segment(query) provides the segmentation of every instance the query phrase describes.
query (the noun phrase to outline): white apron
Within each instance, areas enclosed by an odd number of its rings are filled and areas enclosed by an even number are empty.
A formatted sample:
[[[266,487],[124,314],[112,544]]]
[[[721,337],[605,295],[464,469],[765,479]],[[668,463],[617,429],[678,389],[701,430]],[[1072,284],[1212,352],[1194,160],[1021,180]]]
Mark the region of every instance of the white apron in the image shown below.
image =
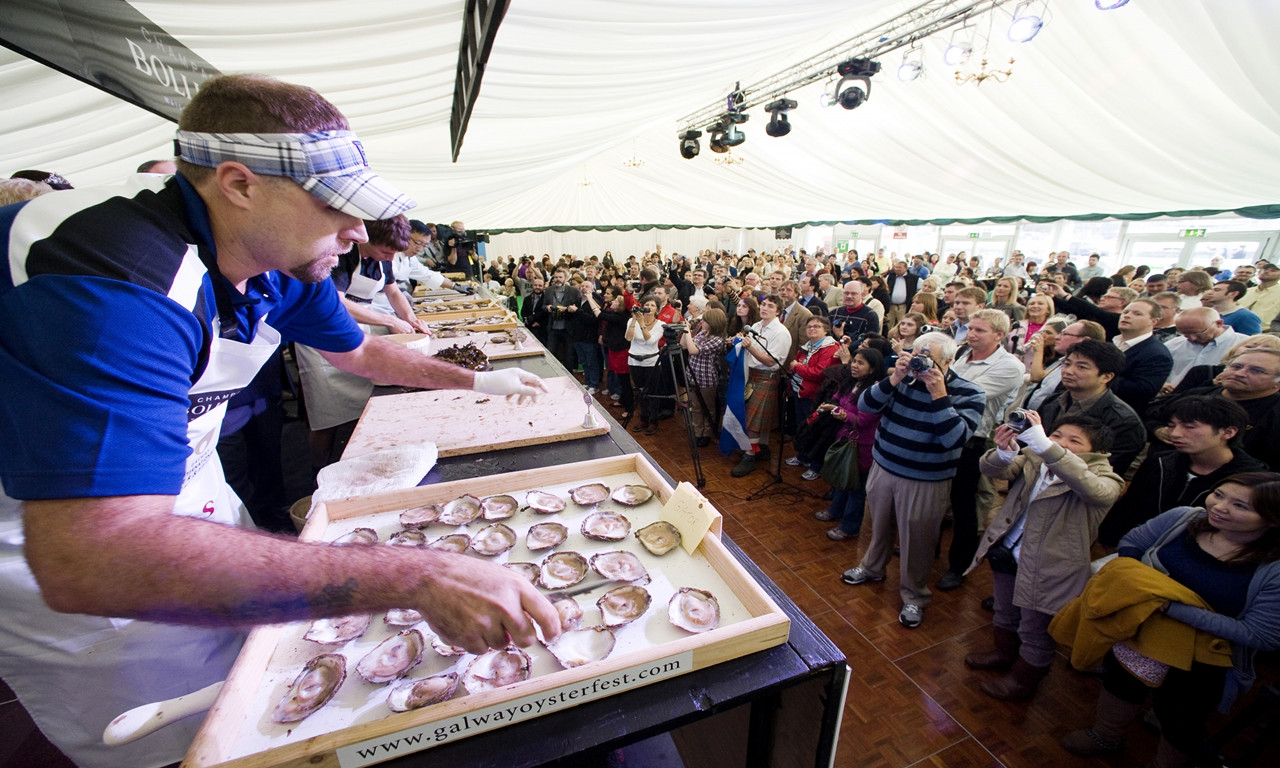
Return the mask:
[[[295,344],[294,349],[306,405],[308,425],[315,431],[333,428],[355,420],[361,416],[374,388],[371,380],[342,370],[332,365],[315,349],[301,344]],[[353,272],[345,296],[353,300],[368,302],[381,293],[385,285],[384,281],[363,276],[358,266]],[[359,324],[368,335],[374,332],[369,325]],[[385,334],[387,329],[379,327]]]
[[[81,766],[108,768],[162,766],[182,759],[203,719],[192,716],[130,744],[110,748],[101,742],[102,731],[114,717],[136,706],[191,693],[225,678],[245,638],[238,632],[52,612],[45,604],[22,554],[21,510],[19,503],[0,493],[0,665],[0,673],[49,739]],[[252,344],[219,338],[217,320],[207,368],[192,389],[187,438],[192,451],[173,513],[226,524],[252,525],[246,509],[225,480],[215,449],[227,402],[235,392],[249,384],[280,343],[279,333],[261,321]]]

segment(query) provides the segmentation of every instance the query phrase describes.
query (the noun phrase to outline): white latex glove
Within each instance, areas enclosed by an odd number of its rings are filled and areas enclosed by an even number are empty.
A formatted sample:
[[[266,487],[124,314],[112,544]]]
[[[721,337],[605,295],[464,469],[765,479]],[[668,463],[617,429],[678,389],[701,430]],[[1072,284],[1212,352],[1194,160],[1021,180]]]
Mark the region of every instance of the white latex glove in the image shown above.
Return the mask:
[[[1032,451],[1038,455],[1042,454],[1050,448],[1053,444],[1046,434],[1042,425],[1037,424],[1027,429],[1018,435],[1017,440],[1022,443],[1028,446]]]
[[[472,390],[479,393],[516,397],[521,404],[534,401],[539,393],[546,393],[547,389],[540,377],[518,368],[511,368],[497,371],[475,372]]]

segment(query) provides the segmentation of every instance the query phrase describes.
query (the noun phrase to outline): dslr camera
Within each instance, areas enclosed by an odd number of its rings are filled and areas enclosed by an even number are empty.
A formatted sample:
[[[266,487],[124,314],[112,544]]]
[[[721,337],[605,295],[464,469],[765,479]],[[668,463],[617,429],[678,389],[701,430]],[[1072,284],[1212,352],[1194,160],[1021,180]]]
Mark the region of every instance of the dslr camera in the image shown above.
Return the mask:
[[[914,374],[918,375],[935,367],[935,363],[931,356],[927,353],[917,353],[912,355],[908,362],[908,368]]]

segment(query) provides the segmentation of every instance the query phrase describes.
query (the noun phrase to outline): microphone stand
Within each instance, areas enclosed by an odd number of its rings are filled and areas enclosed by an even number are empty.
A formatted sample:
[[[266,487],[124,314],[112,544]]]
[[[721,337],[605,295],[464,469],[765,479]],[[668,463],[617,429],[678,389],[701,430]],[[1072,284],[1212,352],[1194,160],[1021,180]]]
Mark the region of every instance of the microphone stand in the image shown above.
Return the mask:
[[[786,443],[786,436],[782,429],[787,400],[786,392],[790,390],[790,380],[784,365],[773,355],[765,344],[759,343],[760,347],[774,364],[778,365],[780,379],[777,394],[777,424],[775,428],[779,435],[779,449],[772,458],[772,477],[767,483],[748,496],[747,500],[752,501],[767,495],[783,494],[816,497],[816,495],[808,490],[792,484],[784,480],[781,473],[783,448]],[[763,337],[757,332],[744,327],[744,332],[750,334],[759,342],[763,342]],[[769,439],[771,443],[772,430]]]

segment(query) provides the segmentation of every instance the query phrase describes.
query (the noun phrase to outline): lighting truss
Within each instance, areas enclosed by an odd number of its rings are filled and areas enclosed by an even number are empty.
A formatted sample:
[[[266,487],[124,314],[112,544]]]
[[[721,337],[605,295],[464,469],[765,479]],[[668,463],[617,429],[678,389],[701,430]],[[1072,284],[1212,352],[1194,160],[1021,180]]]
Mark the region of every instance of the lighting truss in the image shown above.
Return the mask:
[[[735,90],[743,96],[739,109],[743,111],[775,100],[818,81],[837,78],[837,65],[855,58],[876,59],[887,53],[914,45],[939,32],[966,24],[1016,0],[929,0],[884,23],[872,28],[761,81]],[[725,101],[722,95],[715,102],[686,116],[679,121],[680,128],[703,128],[725,114]]]

